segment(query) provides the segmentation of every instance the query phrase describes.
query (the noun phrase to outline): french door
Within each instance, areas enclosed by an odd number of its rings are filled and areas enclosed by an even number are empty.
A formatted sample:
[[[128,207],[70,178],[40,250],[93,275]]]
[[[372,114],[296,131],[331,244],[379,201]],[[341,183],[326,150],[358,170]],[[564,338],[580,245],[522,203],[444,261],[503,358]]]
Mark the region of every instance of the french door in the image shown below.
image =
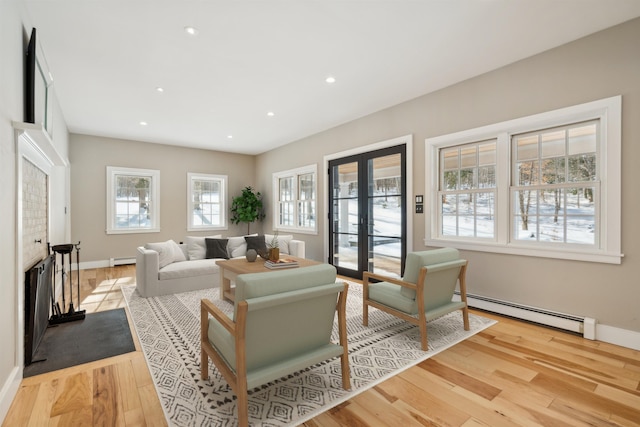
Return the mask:
[[[361,279],[363,272],[368,271],[398,277],[402,275],[406,250],[407,221],[406,216],[406,147],[405,144],[333,160],[329,161],[329,215],[331,227],[329,233],[329,262],[337,268],[338,274]]]

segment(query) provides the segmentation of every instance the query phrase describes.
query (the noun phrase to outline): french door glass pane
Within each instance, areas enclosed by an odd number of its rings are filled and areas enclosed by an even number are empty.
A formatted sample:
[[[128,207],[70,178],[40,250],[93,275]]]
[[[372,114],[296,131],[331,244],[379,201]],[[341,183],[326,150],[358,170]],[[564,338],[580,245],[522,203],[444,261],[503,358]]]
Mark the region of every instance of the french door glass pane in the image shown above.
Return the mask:
[[[401,243],[402,229],[402,197],[403,191],[402,184],[401,153],[378,157],[369,160],[368,164],[369,168],[368,220],[369,270],[375,273],[401,277],[401,265],[402,247]]]
[[[359,245],[358,228],[359,219],[358,202],[358,163],[354,162],[337,166],[333,168],[333,220],[333,264],[337,267],[342,267],[358,271],[358,249]]]

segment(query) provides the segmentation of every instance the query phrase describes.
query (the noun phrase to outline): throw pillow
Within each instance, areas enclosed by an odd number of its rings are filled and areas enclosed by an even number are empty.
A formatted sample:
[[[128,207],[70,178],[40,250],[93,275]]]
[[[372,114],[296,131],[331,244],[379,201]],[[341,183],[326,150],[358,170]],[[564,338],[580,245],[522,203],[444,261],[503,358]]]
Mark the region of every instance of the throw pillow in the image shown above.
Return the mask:
[[[247,251],[250,249],[254,249],[258,254],[262,253],[266,253],[267,248],[264,235],[260,235],[256,236],[246,236],[244,237],[247,244]]]
[[[230,237],[228,242],[227,251],[230,258],[233,258],[245,256],[247,248],[247,243],[243,235],[238,237]],[[248,236],[257,236],[257,234],[252,234]]]
[[[185,261],[186,259],[182,250],[178,244],[172,240],[165,241],[167,242],[150,243],[146,244],[145,248],[158,252],[159,256],[159,268],[162,268],[174,262],[181,261]]]
[[[181,245],[172,240],[170,240],[170,246],[172,247],[173,255],[173,262],[176,262],[187,261],[187,256]]]
[[[293,235],[278,235],[278,245],[280,249],[280,254],[284,254],[291,255],[291,252],[289,246],[289,242],[293,239]],[[265,234],[265,238],[266,242],[271,242],[273,238],[273,235]]]
[[[205,259],[206,255],[206,247],[205,238],[221,238],[221,235],[213,235],[211,236],[187,236],[186,239],[187,245],[187,249],[189,260],[196,260]]]
[[[228,239],[205,238],[206,248],[206,259],[212,259],[216,258],[229,259],[227,251],[227,247]]]

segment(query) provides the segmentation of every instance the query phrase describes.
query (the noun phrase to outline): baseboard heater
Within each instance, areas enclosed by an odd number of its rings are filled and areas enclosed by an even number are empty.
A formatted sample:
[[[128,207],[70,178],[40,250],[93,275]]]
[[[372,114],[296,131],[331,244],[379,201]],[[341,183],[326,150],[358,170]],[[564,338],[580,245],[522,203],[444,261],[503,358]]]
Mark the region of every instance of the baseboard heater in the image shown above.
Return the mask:
[[[110,258],[109,263],[110,267],[112,267],[120,265],[124,265],[135,264],[136,262],[136,258],[128,257],[120,257],[118,258]]]
[[[476,308],[548,326],[580,334],[589,339],[595,339],[595,319],[577,316],[548,310],[524,305],[473,294],[467,294],[467,302],[470,307]]]

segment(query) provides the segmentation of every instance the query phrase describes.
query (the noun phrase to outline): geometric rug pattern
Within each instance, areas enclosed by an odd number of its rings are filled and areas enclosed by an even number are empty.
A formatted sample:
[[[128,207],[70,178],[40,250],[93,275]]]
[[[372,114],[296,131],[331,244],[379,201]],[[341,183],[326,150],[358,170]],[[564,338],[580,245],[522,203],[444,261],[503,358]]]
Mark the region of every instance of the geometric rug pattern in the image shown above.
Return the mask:
[[[255,426],[282,426],[299,424],[400,372],[438,353],[494,324],[494,320],[470,314],[470,331],[464,331],[460,310],[428,323],[428,352],[421,351],[418,328],[376,309],[369,308],[369,327],[362,326],[362,301],[361,284],[350,284],[347,301],[347,321],[351,387],[350,392],[341,388],[340,358],[318,364],[252,390],[249,394],[249,422]],[[208,380],[200,380],[200,300],[205,297],[230,316],[234,305],[219,299],[219,288],[148,298],[143,298],[135,290],[135,286],[123,286],[122,290],[169,425],[179,427],[204,426],[237,426],[236,396],[220,374],[210,362]],[[337,342],[337,327],[333,334]]]

